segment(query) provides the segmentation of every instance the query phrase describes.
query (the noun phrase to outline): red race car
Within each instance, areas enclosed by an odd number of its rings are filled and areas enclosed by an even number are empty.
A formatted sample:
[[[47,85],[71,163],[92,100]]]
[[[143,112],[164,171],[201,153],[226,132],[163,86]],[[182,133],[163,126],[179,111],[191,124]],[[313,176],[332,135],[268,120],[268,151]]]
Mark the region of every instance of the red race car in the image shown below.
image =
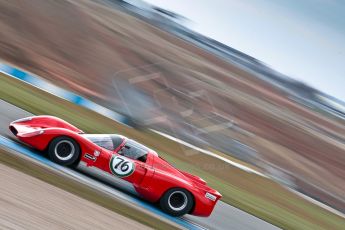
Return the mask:
[[[205,181],[201,178],[179,170],[174,167],[162,158],[158,156],[156,152],[133,140],[120,135],[112,134],[86,134],[81,130],[61,119],[50,116],[35,116],[17,120],[11,123],[9,127],[12,133],[21,141],[41,151],[46,151],[50,159],[57,164],[76,167],[82,171],[139,196],[151,202],[157,202],[163,211],[173,216],[181,216],[185,214],[189,214],[206,217],[210,215],[217,201],[221,198],[221,194],[217,191],[207,186]]]

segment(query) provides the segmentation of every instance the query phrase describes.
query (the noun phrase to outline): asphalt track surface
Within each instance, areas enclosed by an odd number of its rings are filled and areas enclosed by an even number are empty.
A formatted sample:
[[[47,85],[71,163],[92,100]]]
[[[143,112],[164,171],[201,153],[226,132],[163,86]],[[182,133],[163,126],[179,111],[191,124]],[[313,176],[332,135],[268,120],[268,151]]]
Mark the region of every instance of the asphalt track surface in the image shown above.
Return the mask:
[[[277,229],[279,228],[264,221],[245,212],[223,202],[218,202],[211,216],[207,218],[204,218],[188,215],[181,218],[175,218],[167,215],[154,206],[114,188],[97,181],[78,172],[64,167],[59,166],[51,162],[47,159],[32,151],[24,146],[12,141],[6,138],[13,138],[13,136],[8,129],[8,124],[14,120],[33,115],[0,99],[0,145],[5,145],[19,152],[37,160],[51,167],[58,169],[64,173],[72,175],[79,178],[83,181],[98,187],[102,192],[110,193],[115,197],[128,200],[131,203],[142,207],[159,216],[163,219],[165,218],[176,223],[182,227],[190,229],[231,229],[235,230],[252,229]]]

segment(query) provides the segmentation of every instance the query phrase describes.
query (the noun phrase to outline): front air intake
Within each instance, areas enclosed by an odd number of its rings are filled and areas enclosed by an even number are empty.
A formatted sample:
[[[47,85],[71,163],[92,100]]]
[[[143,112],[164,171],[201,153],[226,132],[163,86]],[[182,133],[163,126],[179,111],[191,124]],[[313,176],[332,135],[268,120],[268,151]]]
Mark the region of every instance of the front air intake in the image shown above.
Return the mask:
[[[17,136],[18,132],[16,128],[11,125],[9,128],[12,133],[16,136]]]

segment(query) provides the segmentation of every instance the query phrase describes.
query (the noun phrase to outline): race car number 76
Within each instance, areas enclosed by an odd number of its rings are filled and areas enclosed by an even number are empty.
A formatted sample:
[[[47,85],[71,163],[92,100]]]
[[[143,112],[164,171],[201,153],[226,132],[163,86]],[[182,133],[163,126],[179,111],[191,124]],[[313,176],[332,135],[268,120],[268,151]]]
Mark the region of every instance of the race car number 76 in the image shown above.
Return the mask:
[[[135,166],[133,162],[127,158],[120,156],[113,156],[110,162],[110,169],[113,174],[120,177],[125,177],[130,175],[134,172]]]

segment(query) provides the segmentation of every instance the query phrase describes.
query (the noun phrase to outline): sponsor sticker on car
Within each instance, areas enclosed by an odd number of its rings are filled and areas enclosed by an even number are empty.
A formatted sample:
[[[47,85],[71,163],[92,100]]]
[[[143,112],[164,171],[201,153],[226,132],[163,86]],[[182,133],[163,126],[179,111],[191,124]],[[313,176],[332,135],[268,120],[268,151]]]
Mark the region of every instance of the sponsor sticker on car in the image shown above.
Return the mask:
[[[83,156],[86,158],[90,160],[95,161],[97,160],[97,157],[93,156],[90,154],[87,153]]]
[[[205,196],[206,198],[211,200],[214,201],[215,201],[217,197],[208,192],[206,192]]]

